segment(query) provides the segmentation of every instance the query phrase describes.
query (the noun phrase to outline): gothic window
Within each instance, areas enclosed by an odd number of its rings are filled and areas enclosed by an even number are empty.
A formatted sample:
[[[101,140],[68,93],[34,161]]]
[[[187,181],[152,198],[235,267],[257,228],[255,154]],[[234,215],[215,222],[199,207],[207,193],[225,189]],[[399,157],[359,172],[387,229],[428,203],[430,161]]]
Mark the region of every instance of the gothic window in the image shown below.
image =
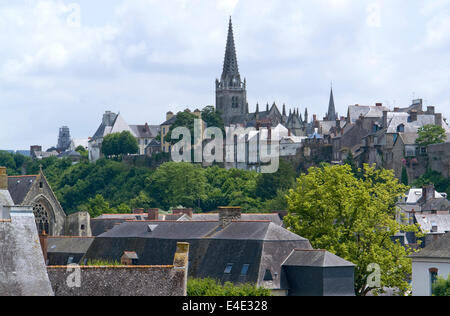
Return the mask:
[[[238,97],[234,96],[233,98],[232,96],[232,108],[238,108],[239,106],[238,101]]]
[[[33,208],[33,210],[38,231],[39,234],[42,234],[45,230],[46,234],[50,234],[49,229],[49,224],[50,220],[48,212],[44,206],[40,203],[36,203]]]

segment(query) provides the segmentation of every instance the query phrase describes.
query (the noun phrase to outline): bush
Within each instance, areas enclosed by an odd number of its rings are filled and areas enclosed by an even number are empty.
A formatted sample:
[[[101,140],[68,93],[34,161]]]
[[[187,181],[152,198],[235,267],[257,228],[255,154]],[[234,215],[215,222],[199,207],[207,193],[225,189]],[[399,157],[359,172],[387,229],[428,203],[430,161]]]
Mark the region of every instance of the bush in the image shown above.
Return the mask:
[[[450,275],[447,279],[441,278],[439,278],[433,286],[433,296],[450,296]]]
[[[187,294],[189,296],[248,296],[252,297],[267,296],[271,296],[271,292],[269,289],[259,288],[255,285],[251,284],[234,285],[232,282],[227,282],[223,285],[218,282],[218,281],[211,278],[204,279],[188,279]]]

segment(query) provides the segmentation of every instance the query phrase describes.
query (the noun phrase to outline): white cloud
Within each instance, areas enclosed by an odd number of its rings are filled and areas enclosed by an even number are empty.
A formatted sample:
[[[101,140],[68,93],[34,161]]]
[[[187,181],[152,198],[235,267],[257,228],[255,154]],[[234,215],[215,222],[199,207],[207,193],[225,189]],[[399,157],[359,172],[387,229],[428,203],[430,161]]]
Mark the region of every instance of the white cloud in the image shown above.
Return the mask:
[[[258,101],[262,104],[275,102],[302,108],[308,106],[321,117],[327,109],[329,81],[334,81],[337,109],[344,114],[347,104],[385,102],[407,105],[413,91],[450,116],[448,91],[450,62],[448,58],[449,25],[449,0],[422,1],[416,0],[325,0],[309,1],[287,0],[215,0],[112,0],[94,1],[80,0],[80,27],[73,27],[67,23],[73,10],[69,0],[19,0],[0,7],[0,99],[2,103],[0,119],[0,148],[25,148],[37,142],[49,147],[56,142],[58,127],[68,125],[76,137],[87,137],[94,133],[104,110],[122,111],[129,123],[160,123],[168,109],[179,110],[189,107],[195,108],[214,103],[214,80],[221,72],[229,15],[233,16],[236,43],[241,74],[247,78],[250,109]]]

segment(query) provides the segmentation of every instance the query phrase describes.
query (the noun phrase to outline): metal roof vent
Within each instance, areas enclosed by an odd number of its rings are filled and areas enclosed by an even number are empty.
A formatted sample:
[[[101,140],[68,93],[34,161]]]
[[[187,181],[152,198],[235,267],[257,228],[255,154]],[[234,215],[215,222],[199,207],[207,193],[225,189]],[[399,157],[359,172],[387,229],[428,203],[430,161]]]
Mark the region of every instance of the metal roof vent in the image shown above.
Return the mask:
[[[153,232],[158,226],[159,225],[148,225],[148,232]]]

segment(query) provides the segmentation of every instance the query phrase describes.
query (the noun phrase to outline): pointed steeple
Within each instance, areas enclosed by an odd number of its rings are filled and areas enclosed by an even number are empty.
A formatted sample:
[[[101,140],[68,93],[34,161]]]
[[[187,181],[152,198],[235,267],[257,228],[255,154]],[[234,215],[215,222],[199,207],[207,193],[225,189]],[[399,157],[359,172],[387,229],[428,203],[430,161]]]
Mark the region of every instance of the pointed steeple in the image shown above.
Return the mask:
[[[305,108],[305,121],[303,121],[307,124],[309,120],[308,114],[308,110],[309,109]]]
[[[328,113],[327,115],[328,121],[335,121],[337,117],[336,116],[336,111],[334,101],[333,89],[331,88],[329,104]]]
[[[232,20],[230,16],[228,34],[226,48],[224,61],[222,77],[221,76],[222,81],[229,82],[233,82],[233,79],[236,79],[236,84],[241,84],[236,51],[234,39]]]
[[[256,112],[258,115],[259,111],[259,103],[257,103],[256,108],[255,114]]]
[[[286,116],[286,106],[287,105],[283,104],[283,110],[282,115],[285,116]]]
[[[269,112],[269,103],[267,103],[266,108],[266,112]]]

